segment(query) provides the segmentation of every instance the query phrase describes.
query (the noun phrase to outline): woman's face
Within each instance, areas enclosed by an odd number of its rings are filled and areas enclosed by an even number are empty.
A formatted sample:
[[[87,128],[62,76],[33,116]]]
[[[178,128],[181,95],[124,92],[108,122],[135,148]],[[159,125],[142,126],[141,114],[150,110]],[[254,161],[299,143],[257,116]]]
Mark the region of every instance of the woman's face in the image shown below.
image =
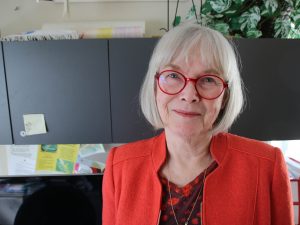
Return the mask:
[[[224,91],[217,99],[211,100],[207,100],[200,97],[196,90],[194,82],[188,82],[184,89],[179,93],[175,95],[169,95],[161,91],[157,84],[156,95],[157,107],[165,129],[183,136],[189,137],[195,135],[207,134],[211,130],[214,123],[217,118],[222,106]],[[194,54],[189,59],[188,63],[183,59],[178,58],[171,64],[166,66],[163,70],[170,69],[180,72],[188,78],[197,78],[202,75],[207,74],[212,74],[219,75],[211,68],[210,68],[201,62],[198,55]]]

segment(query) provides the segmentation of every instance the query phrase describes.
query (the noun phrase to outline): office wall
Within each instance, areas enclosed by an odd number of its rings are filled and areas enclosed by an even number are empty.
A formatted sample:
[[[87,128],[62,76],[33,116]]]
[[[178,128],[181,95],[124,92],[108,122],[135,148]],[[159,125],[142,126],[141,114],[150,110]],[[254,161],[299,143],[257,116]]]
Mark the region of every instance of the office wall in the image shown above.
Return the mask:
[[[63,4],[43,1],[37,4],[36,0],[0,0],[0,27],[1,35],[3,36],[41,28],[44,23],[51,23],[93,21],[123,21],[129,20],[146,21],[146,36],[155,36],[163,34],[165,32],[158,30],[162,27],[167,27],[167,2],[162,0],[156,1],[140,1],[138,0],[125,2],[124,0],[120,2],[106,0],[109,2],[79,3],[70,3],[70,18],[62,17],[63,11]],[[184,18],[192,4],[191,1],[181,0],[179,4],[179,8],[178,13]],[[176,3],[174,0],[170,2],[170,22],[174,17]]]
[[[3,175],[7,175],[8,171],[7,170],[7,159],[6,150],[4,145],[0,145],[0,176]]]

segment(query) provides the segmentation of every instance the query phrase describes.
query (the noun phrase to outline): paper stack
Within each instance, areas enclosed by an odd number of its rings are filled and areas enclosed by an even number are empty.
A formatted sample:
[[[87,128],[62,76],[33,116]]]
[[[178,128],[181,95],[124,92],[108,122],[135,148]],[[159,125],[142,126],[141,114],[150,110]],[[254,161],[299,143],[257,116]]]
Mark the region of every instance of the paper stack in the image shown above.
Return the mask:
[[[93,21],[95,22],[81,22],[53,24],[44,24],[42,27],[43,30],[75,30],[80,34],[80,38],[123,38],[144,37],[145,33],[145,21],[105,21],[99,22]]]
[[[34,30],[36,31],[32,31],[21,34],[11,35],[6,36],[0,39],[2,41],[32,41],[51,40],[56,40],[75,39],[79,39],[80,35],[76,32],[78,31],[70,30]]]

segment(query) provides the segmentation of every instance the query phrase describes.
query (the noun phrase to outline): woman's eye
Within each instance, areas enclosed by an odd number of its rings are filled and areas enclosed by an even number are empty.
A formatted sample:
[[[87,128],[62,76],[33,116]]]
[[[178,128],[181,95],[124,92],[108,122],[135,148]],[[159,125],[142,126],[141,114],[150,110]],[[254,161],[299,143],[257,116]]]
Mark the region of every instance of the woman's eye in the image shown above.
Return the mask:
[[[200,84],[203,85],[215,86],[219,85],[219,82],[213,77],[202,77],[204,78],[200,79]]]
[[[213,78],[209,77],[205,77],[203,80],[204,82],[211,83],[215,83],[215,80]]]
[[[175,73],[172,73],[168,75],[168,77],[173,78],[179,78],[179,75]]]

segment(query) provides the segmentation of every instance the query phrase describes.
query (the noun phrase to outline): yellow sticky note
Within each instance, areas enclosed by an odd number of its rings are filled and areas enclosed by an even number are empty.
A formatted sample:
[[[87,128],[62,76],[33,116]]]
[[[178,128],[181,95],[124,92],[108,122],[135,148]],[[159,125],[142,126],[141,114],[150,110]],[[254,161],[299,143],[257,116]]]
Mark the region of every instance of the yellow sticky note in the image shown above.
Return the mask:
[[[26,135],[31,135],[42,134],[47,133],[46,128],[44,116],[44,114],[25,114],[27,115],[23,115],[25,130]]]

